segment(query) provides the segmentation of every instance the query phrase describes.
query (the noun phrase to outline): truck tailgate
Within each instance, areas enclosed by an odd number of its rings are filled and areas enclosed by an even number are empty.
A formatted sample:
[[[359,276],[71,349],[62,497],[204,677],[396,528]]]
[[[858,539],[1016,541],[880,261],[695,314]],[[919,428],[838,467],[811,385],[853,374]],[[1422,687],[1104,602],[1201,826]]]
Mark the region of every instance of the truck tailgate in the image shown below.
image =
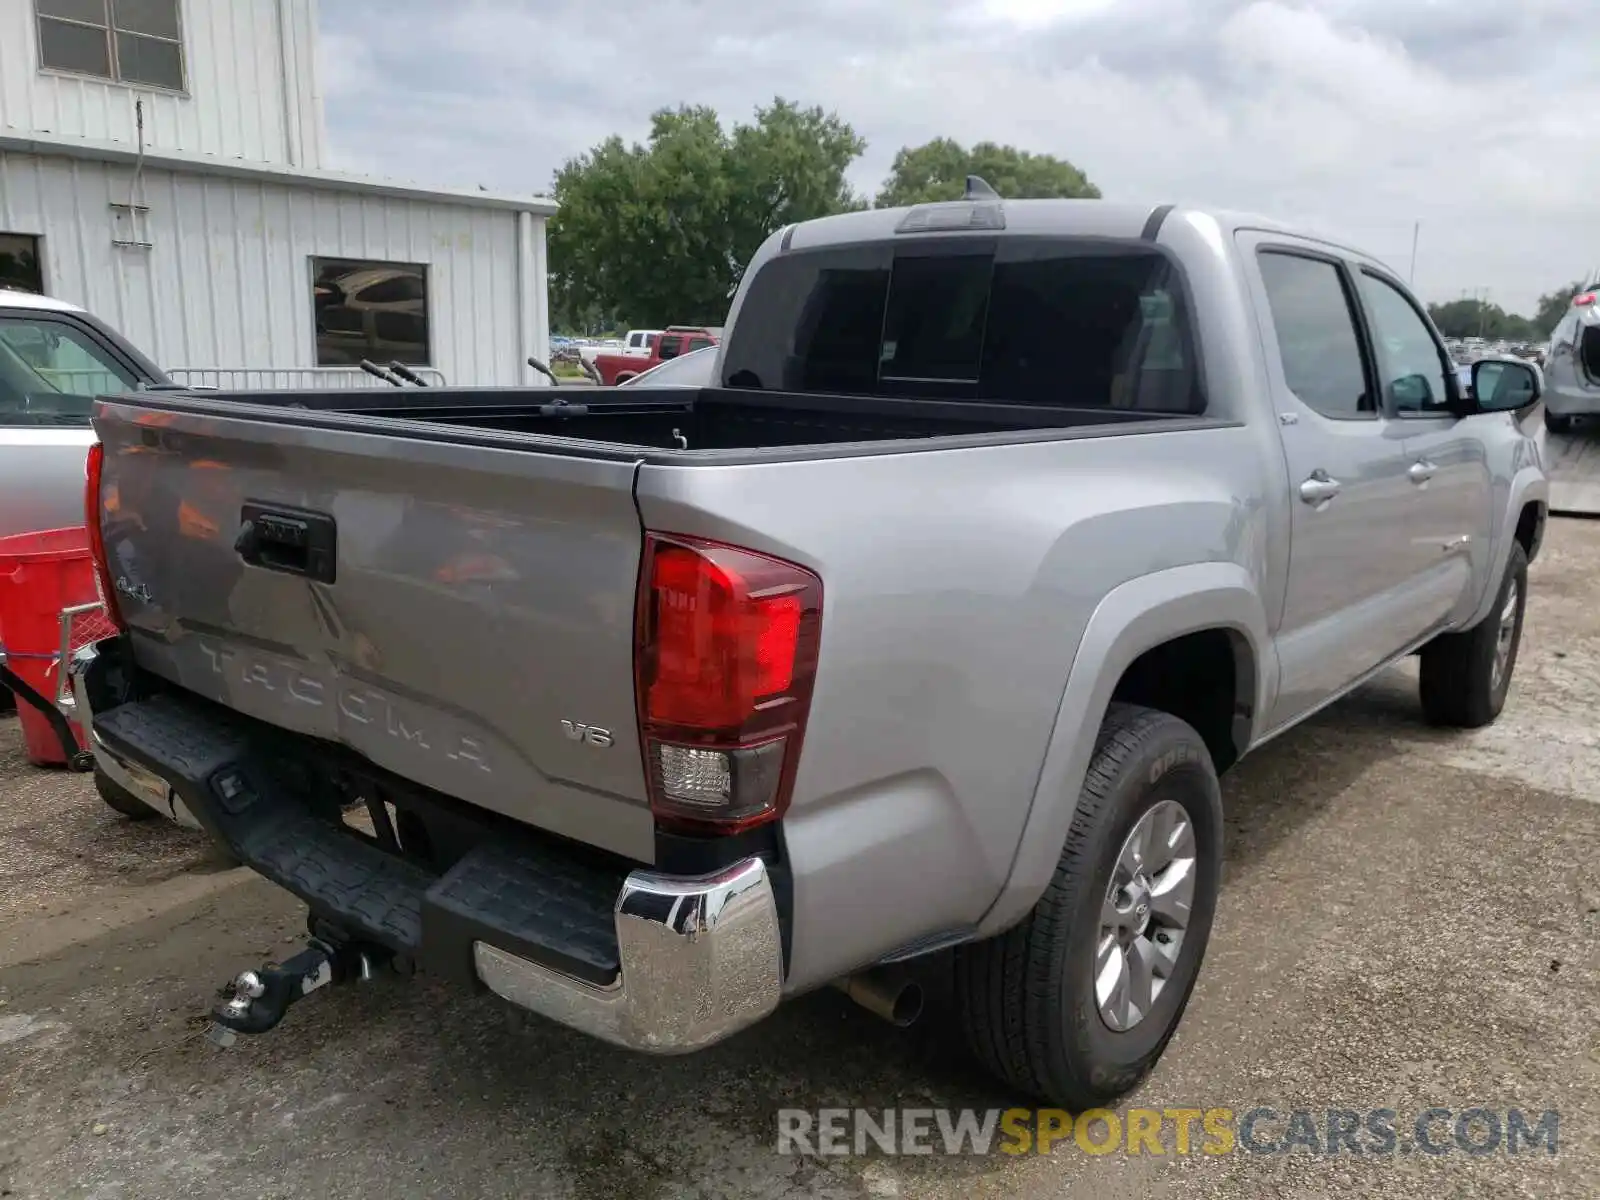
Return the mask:
[[[635,461],[541,453],[508,434],[464,444],[430,437],[415,422],[365,421],[357,428],[275,414],[268,420],[106,402],[94,418],[105,452],[102,483],[105,547],[140,666],[208,698],[281,727],[347,745],[379,766],[456,798],[642,861],[653,858],[653,832],[633,715],[633,616],[642,535],[633,497]]]

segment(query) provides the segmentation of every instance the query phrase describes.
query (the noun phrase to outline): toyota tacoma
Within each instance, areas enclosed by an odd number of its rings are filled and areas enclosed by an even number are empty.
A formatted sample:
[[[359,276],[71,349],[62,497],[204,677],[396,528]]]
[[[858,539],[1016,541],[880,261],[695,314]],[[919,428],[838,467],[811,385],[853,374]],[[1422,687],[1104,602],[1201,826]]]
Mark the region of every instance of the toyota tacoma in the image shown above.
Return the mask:
[[[960,201],[829,217],[780,229],[757,252],[735,296],[710,387],[419,389],[373,396],[131,393],[97,401],[87,494],[101,586],[121,630],[71,664],[102,766],[154,809],[205,830],[234,856],[307,904],[308,944],[293,958],[242,972],[214,1014],[218,1041],[271,1028],[305,994],[388,965],[448,978],[589,1034],[646,1052],[691,1052],[761,1020],[786,998],[834,983],[894,1020],[912,1016],[915,959],[952,955],[958,1023],[979,1059],[1013,1088],[1077,1110],[1122,1096],[1162,1055],[1195,985],[1220,896],[1225,771],[1240,758],[1408,655],[1419,654],[1421,712],[1440,726],[1482,727],[1506,704],[1549,492],[1537,434],[1542,377],[1531,364],[1483,361],[1464,388],[1425,309],[1389,267],[1356,249],[1253,216],[1099,201],[1004,201],[976,179]]]

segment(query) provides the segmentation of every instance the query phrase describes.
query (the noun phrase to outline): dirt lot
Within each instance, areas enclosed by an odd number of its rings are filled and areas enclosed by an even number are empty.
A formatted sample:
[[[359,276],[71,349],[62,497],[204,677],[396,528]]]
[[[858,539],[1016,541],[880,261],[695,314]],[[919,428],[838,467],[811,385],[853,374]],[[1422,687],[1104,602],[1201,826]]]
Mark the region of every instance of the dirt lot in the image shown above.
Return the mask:
[[[295,943],[301,920],[292,903],[246,872],[220,868],[199,840],[170,826],[129,824],[102,807],[85,779],[26,767],[14,721],[0,722],[0,1196],[21,1198],[498,1196],[615,1199],[786,1195],[944,1197],[1595,1196],[1600,1190],[1600,761],[1594,722],[1600,710],[1600,524],[1556,523],[1534,572],[1528,626],[1510,707],[1496,727],[1470,735],[1438,733],[1420,724],[1411,670],[1399,669],[1242,764],[1225,783],[1231,839],[1226,886],[1210,953],[1182,1032],[1133,1106],[1277,1110],[1261,1138],[1281,1137],[1291,1110],[1395,1108],[1402,1131],[1425,1108],[1560,1110],[1557,1152],[1465,1154],[1439,1124],[1448,1154],[1362,1154],[1086,1155],[1067,1139],[1050,1156],[810,1158],[776,1153],[778,1108],[1009,1105],[966,1063],[937,1013],[909,1031],[892,1030],[830,992],[803,999],[734,1041],[689,1060],[635,1058],[547,1024],[511,1033],[496,1005],[423,983],[382,982],[311,999],[270,1036],[219,1052],[200,1037],[201,1017],[224,979]]]

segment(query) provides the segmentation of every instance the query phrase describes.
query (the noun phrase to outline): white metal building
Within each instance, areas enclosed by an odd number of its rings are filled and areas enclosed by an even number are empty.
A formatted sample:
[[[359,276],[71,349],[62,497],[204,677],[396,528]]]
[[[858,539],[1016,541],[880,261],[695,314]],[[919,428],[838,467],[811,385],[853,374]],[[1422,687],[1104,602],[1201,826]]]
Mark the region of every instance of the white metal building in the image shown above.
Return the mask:
[[[548,199],[420,187],[329,172],[316,61],[316,0],[0,0],[0,286],[38,290],[79,304],[104,317],[178,378],[237,386],[292,386],[373,380],[352,368],[362,358],[431,368],[453,384],[542,383],[525,359],[549,356],[545,222],[556,206]]]

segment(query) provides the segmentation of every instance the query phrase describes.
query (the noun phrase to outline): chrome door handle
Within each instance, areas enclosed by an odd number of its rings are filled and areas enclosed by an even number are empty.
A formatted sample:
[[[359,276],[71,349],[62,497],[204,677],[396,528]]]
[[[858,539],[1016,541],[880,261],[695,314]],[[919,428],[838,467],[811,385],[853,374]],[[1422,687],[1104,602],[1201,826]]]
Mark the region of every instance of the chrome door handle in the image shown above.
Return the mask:
[[[1339,482],[1329,477],[1322,471],[1318,471],[1299,485],[1299,495],[1304,502],[1314,505],[1318,505],[1330,500],[1339,494],[1341,486]]]
[[[1419,460],[1408,469],[1408,477],[1415,484],[1423,484],[1431,480],[1437,469],[1436,465],[1424,460]]]

